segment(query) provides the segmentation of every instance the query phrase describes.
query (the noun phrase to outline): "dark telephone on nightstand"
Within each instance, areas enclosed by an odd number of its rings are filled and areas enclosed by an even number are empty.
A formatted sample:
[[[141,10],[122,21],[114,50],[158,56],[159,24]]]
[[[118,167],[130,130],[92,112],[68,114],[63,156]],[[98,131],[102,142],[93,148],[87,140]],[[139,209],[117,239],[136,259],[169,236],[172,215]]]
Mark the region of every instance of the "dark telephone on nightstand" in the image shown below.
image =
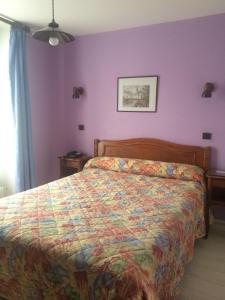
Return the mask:
[[[66,154],[66,157],[70,158],[74,158],[79,157],[83,154],[82,153],[74,150],[75,151],[71,151]]]

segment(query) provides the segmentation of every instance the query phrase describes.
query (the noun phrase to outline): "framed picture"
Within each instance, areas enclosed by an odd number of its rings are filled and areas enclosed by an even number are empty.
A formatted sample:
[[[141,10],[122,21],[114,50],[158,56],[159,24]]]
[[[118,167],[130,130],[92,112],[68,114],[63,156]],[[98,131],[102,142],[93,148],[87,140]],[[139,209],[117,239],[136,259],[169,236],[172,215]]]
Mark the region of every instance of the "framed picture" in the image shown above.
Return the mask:
[[[157,108],[157,92],[158,76],[144,76],[142,77],[122,77],[118,78],[117,87],[117,93],[118,91],[117,100],[117,111],[122,112],[156,112]]]

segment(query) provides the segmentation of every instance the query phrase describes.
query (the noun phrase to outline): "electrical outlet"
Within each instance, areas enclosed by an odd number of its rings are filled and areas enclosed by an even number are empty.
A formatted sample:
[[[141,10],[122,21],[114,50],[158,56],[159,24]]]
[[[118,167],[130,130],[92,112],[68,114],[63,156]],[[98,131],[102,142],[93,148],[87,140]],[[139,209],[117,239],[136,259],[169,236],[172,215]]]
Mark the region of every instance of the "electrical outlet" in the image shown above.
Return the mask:
[[[85,128],[83,124],[79,124],[78,127],[79,130],[85,130]]]
[[[212,138],[212,133],[207,132],[203,132],[202,135],[202,139],[209,140],[213,139]]]

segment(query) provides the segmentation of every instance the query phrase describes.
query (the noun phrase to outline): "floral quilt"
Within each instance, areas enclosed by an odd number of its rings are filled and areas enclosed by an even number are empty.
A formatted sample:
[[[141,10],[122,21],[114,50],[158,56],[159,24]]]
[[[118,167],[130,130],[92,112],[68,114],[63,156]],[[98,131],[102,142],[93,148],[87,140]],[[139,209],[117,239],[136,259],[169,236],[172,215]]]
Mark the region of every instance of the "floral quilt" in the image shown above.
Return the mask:
[[[10,300],[87,300],[166,300],[175,299],[185,266],[192,258],[195,239],[204,236],[204,195],[205,191],[202,170],[196,166],[140,160],[103,157],[90,160],[82,172],[73,175],[16,195],[0,199],[0,295]]]

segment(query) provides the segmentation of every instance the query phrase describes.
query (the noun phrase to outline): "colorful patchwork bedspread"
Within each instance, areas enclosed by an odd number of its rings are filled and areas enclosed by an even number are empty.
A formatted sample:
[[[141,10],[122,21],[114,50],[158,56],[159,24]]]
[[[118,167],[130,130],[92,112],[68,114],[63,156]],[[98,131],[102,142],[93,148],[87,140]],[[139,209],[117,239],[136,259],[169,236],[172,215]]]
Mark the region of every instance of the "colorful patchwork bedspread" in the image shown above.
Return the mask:
[[[204,236],[204,193],[203,170],[194,166],[179,164],[105,157],[91,159],[82,172],[16,195],[0,199],[0,295],[10,300],[83,300],[87,299],[94,300],[164,300],[175,299],[185,266],[192,258],[195,239]]]

